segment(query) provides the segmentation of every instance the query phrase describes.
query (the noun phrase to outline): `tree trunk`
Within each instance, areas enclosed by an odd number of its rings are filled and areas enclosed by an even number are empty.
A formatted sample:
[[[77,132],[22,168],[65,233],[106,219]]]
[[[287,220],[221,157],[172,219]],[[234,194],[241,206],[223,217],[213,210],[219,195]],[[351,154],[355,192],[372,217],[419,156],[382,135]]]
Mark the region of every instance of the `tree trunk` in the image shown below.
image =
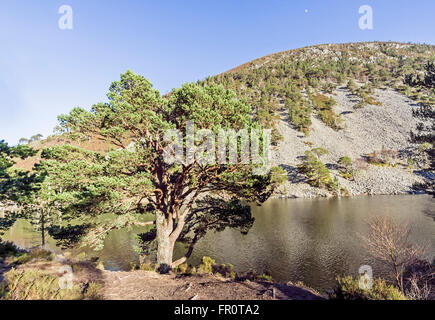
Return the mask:
[[[45,247],[45,225],[44,214],[42,211],[41,220],[41,235],[42,240],[41,238],[42,242],[41,240],[42,244],[42,247]]]
[[[172,221],[168,221],[163,213],[157,213],[156,217],[157,245],[157,263],[159,267],[167,267],[165,266],[171,267],[172,264],[173,252],[175,242],[170,237],[171,232],[172,234],[173,229],[173,225]]]

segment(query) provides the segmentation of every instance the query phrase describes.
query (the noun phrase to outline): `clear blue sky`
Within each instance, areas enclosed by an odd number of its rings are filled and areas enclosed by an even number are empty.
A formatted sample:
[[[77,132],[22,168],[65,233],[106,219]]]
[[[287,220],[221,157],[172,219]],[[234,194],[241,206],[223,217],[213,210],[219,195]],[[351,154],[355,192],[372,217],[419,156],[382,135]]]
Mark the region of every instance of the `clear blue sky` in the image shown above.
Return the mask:
[[[13,145],[21,138],[38,133],[48,136],[57,124],[57,115],[64,113],[77,106],[88,108],[94,103],[104,101],[109,84],[128,69],[145,76],[163,93],[179,86],[184,82],[194,81],[223,72],[236,66],[267,54],[314,44],[380,40],[435,44],[435,0],[373,0],[251,1],[203,0],[152,1],[42,0],[1,0],[0,7],[0,137]],[[365,3],[373,7],[374,30],[360,30],[358,26],[359,7]],[[73,30],[62,30],[58,28],[59,7],[66,4],[73,8]]]

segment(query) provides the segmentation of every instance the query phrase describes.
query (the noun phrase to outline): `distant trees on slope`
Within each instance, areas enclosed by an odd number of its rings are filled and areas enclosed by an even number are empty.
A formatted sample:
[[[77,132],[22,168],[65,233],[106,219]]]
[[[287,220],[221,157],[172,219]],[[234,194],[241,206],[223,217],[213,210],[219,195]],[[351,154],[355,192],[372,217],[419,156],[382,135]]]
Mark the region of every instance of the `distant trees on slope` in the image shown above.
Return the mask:
[[[424,144],[429,144],[430,147],[424,149],[424,151],[428,156],[430,163],[429,171],[435,172],[435,148],[434,144],[435,140],[435,106],[431,103],[423,103],[419,102],[419,108],[413,111],[413,116],[420,120],[415,130],[411,132],[411,141],[415,143]],[[435,94],[435,65],[433,61],[425,65],[425,69],[426,71],[423,79],[415,80],[419,78],[410,76],[405,77],[405,82],[414,86],[421,87]],[[415,186],[418,188],[424,187],[428,193],[435,197],[435,181],[433,179],[424,184]]]
[[[24,138],[20,138],[18,142],[20,145],[24,144],[28,144],[35,141],[40,141],[43,137],[43,135],[38,133],[32,136],[28,139],[23,137]]]
[[[289,122],[306,135],[309,133],[313,111],[317,111],[319,118],[327,125],[339,130],[342,126],[340,117],[334,113],[333,105],[326,105],[316,108],[311,98],[319,95],[321,91],[327,94],[333,94],[334,89],[338,86],[347,84],[348,89],[361,99],[356,108],[369,104],[374,105],[381,105],[371,95],[375,88],[389,87],[398,89],[404,84],[400,79],[411,72],[422,72],[422,62],[426,61],[432,57],[434,50],[434,46],[409,44],[401,46],[385,43],[358,44],[318,46],[299,49],[275,54],[258,59],[228,72],[199,82],[202,85],[217,83],[223,84],[226,88],[234,90],[240,98],[246,99],[250,105],[255,106],[253,111],[258,122],[263,126],[274,129],[276,124],[271,119],[278,119],[283,107],[289,111]],[[424,81],[429,84],[433,83],[433,76],[429,75]],[[279,142],[280,137],[277,132],[274,136],[274,143]],[[355,82],[364,83],[361,88]],[[259,103],[261,100],[268,103]]]

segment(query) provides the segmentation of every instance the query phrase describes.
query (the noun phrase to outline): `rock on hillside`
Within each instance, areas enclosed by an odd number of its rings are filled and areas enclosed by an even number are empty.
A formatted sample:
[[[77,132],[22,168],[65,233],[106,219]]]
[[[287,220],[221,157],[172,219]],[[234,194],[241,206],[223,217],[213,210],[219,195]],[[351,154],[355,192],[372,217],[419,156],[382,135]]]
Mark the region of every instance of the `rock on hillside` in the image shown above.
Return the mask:
[[[408,193],[414,183],[422,182],[423,178],[406,165],[406,154],[417,147],[409,142],[410,129],[416,127],[416,121],[412,114],[415,103],[406,96],[388,88],[384,90],[376,89],[374,96],[382,105],[367,105],[362,108],[354,109],[355,99],[351,93],[344,87],[340,87],[331,95],[338,102],[334,107],[335,113],[340,114],[344,121],[344,129],[336,131],[324,124],[316,115],[312,115],[312,125],[309,136],[305,137],[302,133],[294,129],[288,121],[288,112],[283,110],[277,128],[284,138],[273,151],[272,156],[273,164],[282,166],[288,172],[289,182],[277,193],[282,196],[293,197],[303,197],[326,196],[331,195],[325,190],[315,188],[306,183],[304,178],[298,171],[297,167],[306,150],[321,147],[330,152],[320,159],[331,169],[332,175],[337,176],[341,185],[345,186],[351,195],[370,194],[393,194]],[[337,169],[337,160],[343,156],[348,156],[354,161],[363,157],[375,150],[381,150],[382,147],[397,150],[401,164],[395,167],[382,167],[374,165],[369,165],[364,169],[358,170],[355,181],[350,181],[342,178]]]
[[[277,194],[288,197],[302,197],[329,196],[331,192],[310,186],[297,168],[303,159],[305,151],[314,148],[324,148],[330,152],[321,158],[330,170],[332,177],[337,177],[341,186],[346,188],[350,195],[369,194],[394,194],[410,192],[412,184],[422,182],[422,175],[431,176],[422,170],[425,166],[416,151],[416,145],[409,144],[410,133],[417,125],[411,111],[419,105],[435,106],[435,90],[416,88],[404,79],[422,76],[425,72],[425,65],[435,59],[435,46],[386,42],[371,42],[369,43],[325,44],[281,52],[260,58],[235,68],[217,76],[205,79],[203,83],[219,83],[233,90],[251,104],[255,119],[265,128],[272,128],[272,140],[278,145],[273,154],[273,164],[282,166],[288,173],[288,182]],[[349,156],[357,168],[354,181],[343,179],[336,162],[343,156]],[[386,153],[398,153],[398,157],[380,166],[367,163],[366,155],[374,151],[379,151],[384,147]]]

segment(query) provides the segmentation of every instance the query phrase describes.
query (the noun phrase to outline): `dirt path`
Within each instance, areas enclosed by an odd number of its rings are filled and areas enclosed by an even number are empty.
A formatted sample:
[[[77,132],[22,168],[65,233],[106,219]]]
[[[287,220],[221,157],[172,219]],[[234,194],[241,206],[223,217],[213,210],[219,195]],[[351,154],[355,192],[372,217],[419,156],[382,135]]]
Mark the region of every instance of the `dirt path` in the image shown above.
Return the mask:
[[[204,299],[217,300],[245,300],[249,299],[258,300],[284,299],[299,300],[315,300],[322,299],[322,297],[308,289],[295,286],[265,282],[254,282],[248,281],[240,282],[209,275],[179,276],[174,274],[166,275],[161,275],[157,273],[148,271],[113,272],[107,271],[103,271],[101,275],[101,279],[104,284],[101,292],[103,299],[112,300],[126,299],[137,300],[170,300],[174,299],[181,300],[200,300]]]
[[[238,281],[213,275],[195,275],[185,276],[172,273],[163,275],[156,272],[139,270],[135,271],[116,271],[100,270],[91,262],[72,263],[65,261],[34,261],[14,267],[19,270],[39,270],[57,276],[61,276],[62,267],[71,265],[73,272],[73,281],[80,286],[92,282],[101,284],[98,294],[101,300],[267,300],[280,299],[299,300],[318,300],[324,298],[312,289],[288,284],[281,284],[264,281]],[[0,262],[0,278],[10,267]]]

